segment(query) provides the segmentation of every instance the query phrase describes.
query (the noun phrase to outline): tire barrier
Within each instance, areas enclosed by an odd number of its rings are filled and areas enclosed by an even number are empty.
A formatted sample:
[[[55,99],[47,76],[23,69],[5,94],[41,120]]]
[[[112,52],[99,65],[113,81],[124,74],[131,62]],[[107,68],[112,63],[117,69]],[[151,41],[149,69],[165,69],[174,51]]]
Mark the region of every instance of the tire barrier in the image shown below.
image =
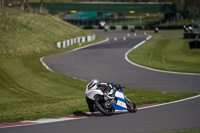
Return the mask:
[[[92,41],[96,39],[96,35],[94,33],[93,35],[80,37],[74,38],[59,42],[56,42],[55,46],[56,44],[56,47],[61,48],[63,48],[71,46],[75,44],[78,44]],[[79,46],[81,46],[80,44]]]
[[[190,41],[189,44],[190,49],[200,49],[200,41],[196,40],[194,41]]]
[[[196,33],[184,33],[184,37],[185,39],[190,38],[194,39],[198,37],[199,38],[200,38],[200,34]]]
[[[135,26],[131,25],[124,25],[126,26],[118,25],[106,25],[105,27],[103,26],[98,26],[93,25],[89,26],[79,26],[80,28],[87,29],[96,29],[105,30],[105,32],[109,30],[129,30],[133,32],[135,32],[135,27],[134,29]],[[141,26],[137,26],[138,27],[140,27],[136,29],[142,29]]]

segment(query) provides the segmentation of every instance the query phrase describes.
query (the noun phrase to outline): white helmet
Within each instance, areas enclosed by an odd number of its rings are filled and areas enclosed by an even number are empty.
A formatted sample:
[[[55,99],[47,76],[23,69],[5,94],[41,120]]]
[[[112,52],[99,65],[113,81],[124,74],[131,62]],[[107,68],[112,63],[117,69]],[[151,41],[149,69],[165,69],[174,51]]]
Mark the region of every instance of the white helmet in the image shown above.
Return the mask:
[[[92,78],[91,83],[98,83],[101,82],[97,79],[93,79]]]
[[[99,80],[97,79],[92,79],[90,83],[87,85],[87,89],[89,90],[92,89],[96,89],[97,87],[98,82],[99,84]]]

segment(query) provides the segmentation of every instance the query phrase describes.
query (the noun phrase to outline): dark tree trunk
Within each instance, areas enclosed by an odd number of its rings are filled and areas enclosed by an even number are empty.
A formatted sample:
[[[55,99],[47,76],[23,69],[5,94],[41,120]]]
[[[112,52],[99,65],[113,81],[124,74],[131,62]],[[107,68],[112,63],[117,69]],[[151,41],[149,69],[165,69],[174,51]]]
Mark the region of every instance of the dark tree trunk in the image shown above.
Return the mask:
[[[28,0],[25,0],[24,9],[26,12],[28,9]]]

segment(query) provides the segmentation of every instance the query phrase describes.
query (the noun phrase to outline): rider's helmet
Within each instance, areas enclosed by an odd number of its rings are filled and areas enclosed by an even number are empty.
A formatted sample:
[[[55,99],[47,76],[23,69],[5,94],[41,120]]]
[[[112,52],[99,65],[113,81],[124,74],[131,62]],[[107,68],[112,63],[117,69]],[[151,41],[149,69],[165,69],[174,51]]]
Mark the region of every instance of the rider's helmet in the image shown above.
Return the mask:
[[[97,85],[100,81],[97,79],[92,79],[91,81],[87,86],[88,89],[92,89],[97,87]]]
[[[99,83],[99,80],[97,79],[92,79],[88,85],[87,86],[88,89],[95,89],[96,88],[98,83]]]
[[[94,78],[94,79],[91,80],[91,83],[95,84],[93,83],[99,83],[100,81],[99,80]]]

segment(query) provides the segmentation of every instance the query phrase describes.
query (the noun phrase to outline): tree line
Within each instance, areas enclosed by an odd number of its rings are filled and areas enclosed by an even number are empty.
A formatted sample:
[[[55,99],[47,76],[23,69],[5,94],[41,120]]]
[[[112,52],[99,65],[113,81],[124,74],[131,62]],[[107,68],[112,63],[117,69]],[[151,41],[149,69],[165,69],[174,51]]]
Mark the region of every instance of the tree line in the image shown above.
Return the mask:
[[[157,2],[167,3],[171,3],[175,5],[181,5],[183,8],[182,14],[184,18],[187,18],[192,16],[190,15],[196,14],[198,14],[194,16],[196,17],[196,16],[200,17],[200,0],[0,0],[1,5],[5,5],[5,6],[11,3],[12,4],[20,4],[20,8],[23,12],[24,11],[28,10],[28,3],[31,2],[40,2],[39,12],[42,13],[43,11],[43,7],[45,2],[51,3],[60,2],[146,2],[144,3],[152,2],[159,3]]]
[[[27,11],[29,6],[28,7],[29,0],[0,0],[1,5],[8,6],[10,5],[8,4],[20,4],[20,9],[23,11]],[[43,11],[43,9],[44,1],[46,0],[40,0],[40,13],[44,12]]]

